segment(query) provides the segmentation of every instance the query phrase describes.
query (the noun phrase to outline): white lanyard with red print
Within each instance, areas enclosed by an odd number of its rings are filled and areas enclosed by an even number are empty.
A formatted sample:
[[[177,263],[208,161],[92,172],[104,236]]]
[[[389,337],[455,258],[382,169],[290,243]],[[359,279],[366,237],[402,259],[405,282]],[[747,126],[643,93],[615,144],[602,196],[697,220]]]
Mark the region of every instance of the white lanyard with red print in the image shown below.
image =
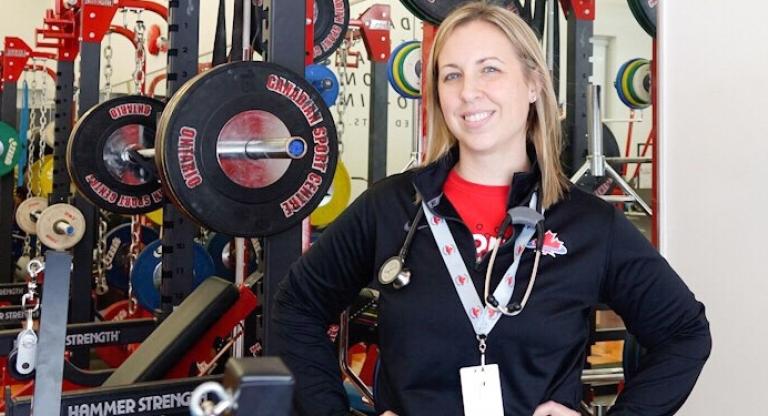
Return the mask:
[[[433,213],[426,204],[422,203],[430,228],[465,312],[475,331],[479,344],[479,350],[481,354],[481,365],[485,366],[485,340],[503,314],[490,305],[483,305],[476,291],[473,283],[450,230],[443,218]],[[515,240],[514,245],[514,261],[506,271],[502,280],[493,292],[493,296],[503,305],[508,304],[514,291],[516,273],[525,247],[533,236],[536,230],[534,226],[525,226]],[[536,206],[536,197],[531,199],[531,209]]]

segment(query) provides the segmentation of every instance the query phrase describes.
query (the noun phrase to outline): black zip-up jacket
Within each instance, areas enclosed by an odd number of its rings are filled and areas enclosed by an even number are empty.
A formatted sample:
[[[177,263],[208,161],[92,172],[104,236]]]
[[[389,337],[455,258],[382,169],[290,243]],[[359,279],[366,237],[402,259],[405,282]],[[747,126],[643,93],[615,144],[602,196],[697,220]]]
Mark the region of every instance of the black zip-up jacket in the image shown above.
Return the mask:
[[[342,386],[335,350],[326,334],[326,328],[366,285],[380,290],[379,313],[380,370],[377,382],[376,411],[392,410],[400,416],[444,416],[463,415],[459,368],[479,364],[478,343],[425,219],[420,220],[405,263],[412,273],[410,285],[398,290],[380,284],[375,277],[384,260],[397,254],[418,208],[416,193],[434,204],[433,211],[446,219],[481,299],[488,255],[478,263],[473,236],[442,192],[443,183],[459,155],[455,150],[429,166],[386,178],[365,192],[327,229],[309,251],[292,266],[277,295],[273,318],[276,329],[274,344],[296,378],[295,406],[301,416],[347,415],[349,403]],[[580,379],[586,351],[591,307],[605,302],[623,318],[629,330],[648,351],[641,362],[639,372],[628,383],[609,414],[616,415],[671,415],[681,406],[692,389],[712,346],[704,308],[663,258],[616,208],[596,197],[572,187],[564,199],[546,210],[544,227],[563,245],[543,256],[530,300],[521,315],[501,318],[487,338],[487,361],[500,366],[505,415],[529,416],[539,404],[553,400],[576,410],[583,393]],[[515,174],[509,197],[509,207],[522,204],[539,177],[535,166],[531,173]],[[518,270],[513,300],[521,300],[533,266],[534,250],[525,250]],[[511,239],[500,248],[493,270],[491,290],[495,288],[513,258]]]

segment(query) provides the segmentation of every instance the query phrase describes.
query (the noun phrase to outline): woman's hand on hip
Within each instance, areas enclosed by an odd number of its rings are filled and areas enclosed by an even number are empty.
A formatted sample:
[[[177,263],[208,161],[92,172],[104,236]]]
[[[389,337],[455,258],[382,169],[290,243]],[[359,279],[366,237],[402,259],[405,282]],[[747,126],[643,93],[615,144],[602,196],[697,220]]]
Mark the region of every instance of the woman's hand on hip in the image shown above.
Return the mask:
[[[538,406],[532,416],[580,416],[580,413],[558,403],[554,401],[549,401]]]

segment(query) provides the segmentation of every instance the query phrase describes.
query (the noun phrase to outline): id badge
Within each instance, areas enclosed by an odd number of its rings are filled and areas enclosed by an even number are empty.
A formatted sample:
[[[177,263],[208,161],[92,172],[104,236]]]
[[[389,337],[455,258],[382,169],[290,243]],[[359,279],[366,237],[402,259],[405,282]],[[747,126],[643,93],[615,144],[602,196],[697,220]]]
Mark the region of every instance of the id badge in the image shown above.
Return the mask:
[[[491,365],[466,367],[460,369],[460,373],[464,411],[465,416],[504,416],[502,396],[500,382],[499,368],[497,364],[489,364]]]

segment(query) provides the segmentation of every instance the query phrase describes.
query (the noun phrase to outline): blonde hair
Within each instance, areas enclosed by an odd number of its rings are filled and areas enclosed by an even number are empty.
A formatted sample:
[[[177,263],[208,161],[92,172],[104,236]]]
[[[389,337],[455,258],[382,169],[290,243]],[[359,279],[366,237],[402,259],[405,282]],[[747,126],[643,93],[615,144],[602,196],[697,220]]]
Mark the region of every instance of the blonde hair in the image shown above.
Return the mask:
[[[509,39],[517,53],[523,68],[525,77],[533,82],[538,88],[536,101],[529,108],[526,137],[534,146],[542,176],[540,193],[543,207],[547,208],[563,198],[569,183],[563,171],[560,160],[562,148],[562,135],[559,117],[559,111],[550,76],[538,41],[534,33],[523,20],[512,12],[501,7],[487,4],[481,1],[467,3],[453,11],[441,24],[435,36],[425,74],[425,95],[427,118],[428,144],[426,155],[426,163],[434,162],[444,156],[458,142],[448,128],[441,110],[438,92],[438,58],[447,40],[456,29],[471,22],[480,21],[488,23],[499,29]]]

